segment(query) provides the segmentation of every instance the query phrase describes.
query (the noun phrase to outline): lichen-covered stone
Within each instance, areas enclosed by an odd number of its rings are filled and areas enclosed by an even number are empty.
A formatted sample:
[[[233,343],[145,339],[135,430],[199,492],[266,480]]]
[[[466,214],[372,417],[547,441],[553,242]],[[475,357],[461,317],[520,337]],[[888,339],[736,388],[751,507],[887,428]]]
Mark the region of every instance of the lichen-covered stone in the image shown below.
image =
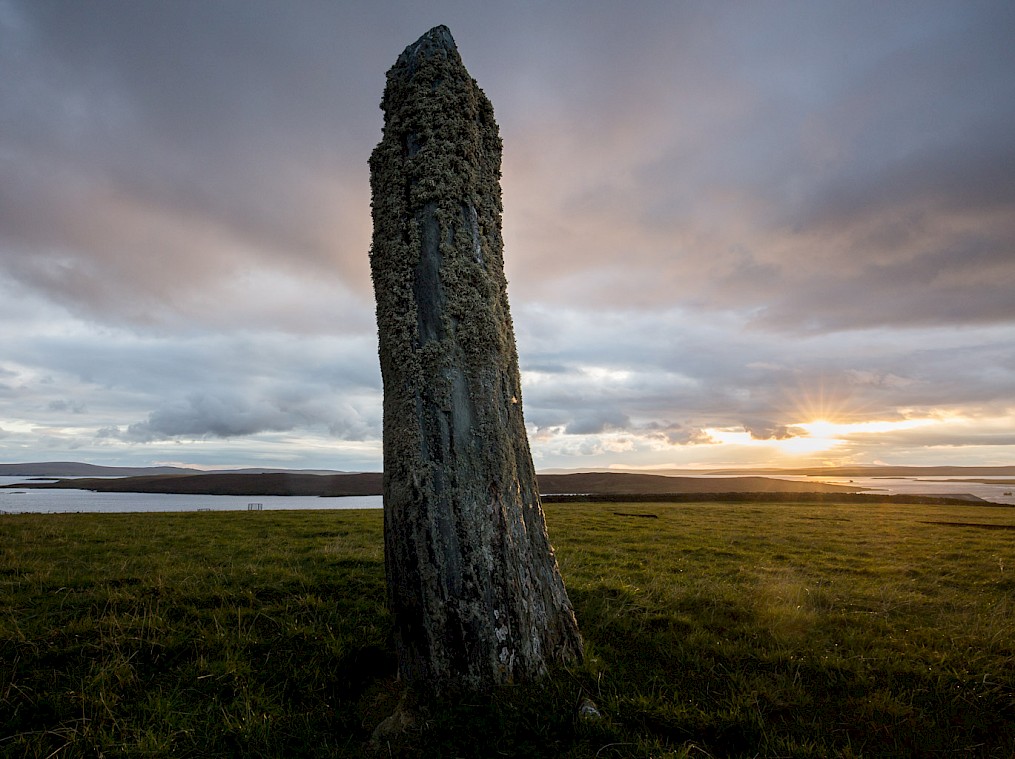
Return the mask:
[[[384,389],[384,468],[385,560],[401,675],[417,688],[480,687],[538,678],[550,663],[581,659],[582,640],[547,536],[523,419],[518,365],[503,268],[500,177],[501,143],[491,104],[464,67],[449,29],[438,25],[405,50],[389,72],[381,106],[385,114],[383,137],[370,158],[374,232],[370,257],[377,307],[380,358]]]

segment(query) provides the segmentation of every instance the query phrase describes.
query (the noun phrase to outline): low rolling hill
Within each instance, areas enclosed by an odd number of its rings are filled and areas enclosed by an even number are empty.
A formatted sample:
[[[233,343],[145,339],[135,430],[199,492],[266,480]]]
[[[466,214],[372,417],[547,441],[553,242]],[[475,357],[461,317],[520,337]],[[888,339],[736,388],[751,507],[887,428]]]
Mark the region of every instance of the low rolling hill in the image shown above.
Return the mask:
[[[113,478],[80,478],[19,484],[19,487],[46,488],[71,488],[107,492],[164,493],[212,495],[252,495],[347,496],[382,495],[383,475],[379,473],[336,474],[328,475],[296,473],[207,473],[203,474],[170,474]],[[831,485],[813,482],[802,482],[755,476],[714,478],[674,477],[659,475],[593,472],[556,475],[538,475],[540,492],[546,494],[651,495],[655,494],[748,492],[757,493],[842,493],[859,492],[862,488]]]

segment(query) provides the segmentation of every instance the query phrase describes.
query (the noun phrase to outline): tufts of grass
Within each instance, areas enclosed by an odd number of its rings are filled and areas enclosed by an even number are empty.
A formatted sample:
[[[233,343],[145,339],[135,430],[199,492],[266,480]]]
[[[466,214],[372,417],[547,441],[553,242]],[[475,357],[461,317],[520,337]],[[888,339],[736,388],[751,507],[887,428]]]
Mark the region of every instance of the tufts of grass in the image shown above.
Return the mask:
[[[4,520],[0,539],[0,754],[45,757],[57,753],[229,756],[250,753],[283,756],[333,755],[362,728],[353,708],[372,683],[395,673],[385,614],[381,526],[375,513],[350,511],[335,521],[327,511],[308,518],[293,511],[251,515],[224,514],[23,516]]]
[[[409,705],[416,721],[399,737],[371,743],[371,732],[402,702],[384,598],[382,515],[377,511],[3,516],[0,520],[0,756],[497,757],[932,756],[1011,757],[1015,749],[1015,552],[1009,531],[981,525],[1015,526],[1015,511],[979,507],[892,504],[645,503],[550,504],[547,521],[587,645],[585,665],[553,672],[541,683]],[[603,717],[589,720],[578,714],[584,699],[594,700]]]
[[[653,735],[672,746],[695,744],[714,755],[817,756],[845,754],[915,756],[957,752],[977,756],[1008,756],[1015,748],[1015,605],[1011,591],[1011,541],[974,527],[956,533],[919,523],[928,511],[964,522],[982,521],[985,511],[967,507],[757,506],[714,504],[655,506],[658,523],[621,522],[602,514],[588,518],[580,535],[554,529],[564,570],[585,633],[603,664],[608,691],[600,696],[605,707],[634,732]],[[1015,524],[1015,512],[986,512],[996,524]]]

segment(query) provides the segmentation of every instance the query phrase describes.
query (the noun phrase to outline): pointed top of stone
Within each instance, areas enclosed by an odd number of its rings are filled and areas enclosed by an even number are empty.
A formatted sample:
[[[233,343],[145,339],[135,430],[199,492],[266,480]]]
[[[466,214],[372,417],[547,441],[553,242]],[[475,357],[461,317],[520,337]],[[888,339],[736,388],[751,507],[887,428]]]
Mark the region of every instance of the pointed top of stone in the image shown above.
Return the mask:
[[[447,57],[449,53],[457,53],[457,47],[453,37],[448,27],[444,25],[438,25],[423,34],[417,41],[406,47],[400,56],[396,65],[406,65],[413,71],[421,60],[438,55],[442,57]]]

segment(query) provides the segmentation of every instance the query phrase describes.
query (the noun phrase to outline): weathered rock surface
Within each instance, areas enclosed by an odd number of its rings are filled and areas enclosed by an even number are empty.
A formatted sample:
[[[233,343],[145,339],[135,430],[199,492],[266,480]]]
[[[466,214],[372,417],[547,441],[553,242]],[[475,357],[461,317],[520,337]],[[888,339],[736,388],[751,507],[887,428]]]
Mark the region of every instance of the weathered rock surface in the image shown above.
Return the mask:
[[[438,25],[405,50],[389,72],[382,102],[385,117],[383,137],[370,158],[374,232],[370,260],[377,305],[380,361],[384,386],[384,481],[386,570],[402,677],[422,688],[478,687],[537,678],[551,662],[581,659],[582,641],[547,535],[523,419],[518,365],[503,268],[500,177],[501,143],[491,104],[464,67],[449,29]]]

